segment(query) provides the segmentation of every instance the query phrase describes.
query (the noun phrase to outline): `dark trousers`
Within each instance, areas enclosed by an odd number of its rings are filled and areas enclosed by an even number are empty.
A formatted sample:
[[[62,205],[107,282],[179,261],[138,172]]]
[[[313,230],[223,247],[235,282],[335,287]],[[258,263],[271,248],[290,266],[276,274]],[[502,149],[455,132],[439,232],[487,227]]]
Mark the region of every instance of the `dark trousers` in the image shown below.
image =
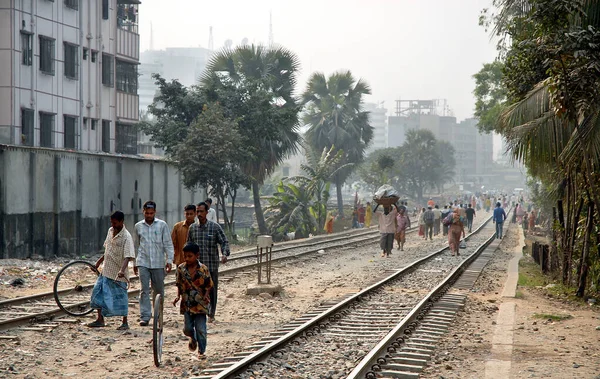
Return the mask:
[[[210,299],[210,312],[209,317],[215,317],[218,295],[218,270],[214,270],[216,271],[210,271],[210,274],[213,281],[213,286],[209,295]]]
[[[429,239],[432,239],[433,234],[434,224],[432,223],[430,224],[426,224],[425,227],[426,229],[425,234],[425,238],[429,237]]]
[[[473,219],[471,218],[472,219],[467,218],[467,223],[468,231],[470,232],[472,231]]]

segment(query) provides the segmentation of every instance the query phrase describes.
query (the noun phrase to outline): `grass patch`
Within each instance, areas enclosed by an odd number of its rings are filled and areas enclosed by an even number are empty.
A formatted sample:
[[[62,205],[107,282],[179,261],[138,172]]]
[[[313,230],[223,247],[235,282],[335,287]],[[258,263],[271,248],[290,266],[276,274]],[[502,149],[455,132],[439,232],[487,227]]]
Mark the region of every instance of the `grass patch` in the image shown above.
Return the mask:
[[[525,296],[523,292],[518,290],[517,290],[515,294],[515,298],[522,299],[524,299]]]
[[[543,313],[541,314],[536,313],[532,316],[535,318],[544,319],[546,320],[559,321],[565,320],[573,318],[573,316],[566,314],[559,315],[557,314],[545,314]]]
[[[523,257],[519,263],[519,274],[518,285],[524,287],[534,287],[543,286],[547,284],[547,278],[543,274],[540,267],[529,257]]]

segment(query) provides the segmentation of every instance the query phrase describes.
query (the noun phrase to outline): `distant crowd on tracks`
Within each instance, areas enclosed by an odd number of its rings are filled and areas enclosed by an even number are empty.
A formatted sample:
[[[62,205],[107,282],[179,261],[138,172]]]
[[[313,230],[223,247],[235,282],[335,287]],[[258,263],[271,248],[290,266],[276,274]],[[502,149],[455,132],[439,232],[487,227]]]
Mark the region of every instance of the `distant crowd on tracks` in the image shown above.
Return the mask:
[[[188,347],[192,351],[197,351],[199,359],[204,359],[207,342],[207,322],[214,322],[217,304],[219,263],[226,263],[230,252],[228,240],[220,225],[216,221],[216,211],[211,207],[212,200],[208,199],[195,205],[189,204],[184,207],[185,220],[177,223],[171,229],[166,222],[156,217],[157,204],[153,201],[146,201],[143,206],[144,219],[137,222],[131,232],[124,225],[124,214],[120,211],[115,212],[110,216],[111,225],[104,243],[105,253],[96,263],[96,268],[103,264],[102,271],[93,289],[91,297],[91,307],[97,310],[97,320],[86,325],[90,327],[105,327],[105,317],[122,316],[122,324],[116,329],[123,330],[129,329],[127,284],[129,280],[129,263],[133,262],[134,275],[139,275],[141,286],[139,302],[140,306],[140,326],[148,326],[152,317],[151,290],[153,298],[159,293],[164,298],[165,275],[176,269],[177,296],[172,302],[173,306],[180,302],[180,311],[184,319],[183,334],[189,337]],[[221,257],[219,253],[219,245],[221,249]]]
[[[418,236],[426,240],[431,240],[438,235],[447,236],[451,255],[460,255],[460,248],[465,246],[460,240],[466,236],[465,229],[471,234],[474,220],[477,216],[477,212],[485,211],[487,213],[492,212],[492,220],[496,227],[496,238],[501,239],[503,226],[506,218],[506,209],[514,206],[513,218],[512,222],[522,225],[524,229],[533,229],[538,215],[532,204],[525,206],[525,200],[522,194],[503,195],[495,196],[491,194],[478,193],[459,196],[440,205],[443,200],[428,199],[426,207],[414,207],[410,209],[407,201],[401,201],[393,205],[383,206],[381,211],[377,212],[378,204],[374,209],[369,201],[364,205],[358,204],[353,211],[352,228],[370,227],[375,213],[378,218],[378,226],[381,237],[380,241],[381,257],[390,257],[396,241],[397,250],[403,251],[406,240],[406,230],[412,226],[411,217],[417,220],[418,230]],[[327,220],[333,224],[333,216]]]

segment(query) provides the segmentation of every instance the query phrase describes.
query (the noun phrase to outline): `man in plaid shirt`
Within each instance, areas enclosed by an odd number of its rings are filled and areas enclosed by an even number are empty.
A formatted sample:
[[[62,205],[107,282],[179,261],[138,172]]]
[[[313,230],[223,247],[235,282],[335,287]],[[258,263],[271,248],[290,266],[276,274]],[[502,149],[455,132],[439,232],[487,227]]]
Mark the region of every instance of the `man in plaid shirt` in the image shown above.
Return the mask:
[[[210,302],[211,306],[208,323],[214,322],[217,301],[218,287],[218,270],[220,262],[227,263],[227,258],[230,254],[229,243],[220,225],[214,222],[207,220],[208,206],[204,201],[196,205],[198,223],[193,224],[189,227],[188,242],[192,242],[196,244],[200,247],[200,261],[208,267],[213,282],[213,286],[210,293]],[[220,245],[222,257],[219,260],[219,254],[218,245]]]

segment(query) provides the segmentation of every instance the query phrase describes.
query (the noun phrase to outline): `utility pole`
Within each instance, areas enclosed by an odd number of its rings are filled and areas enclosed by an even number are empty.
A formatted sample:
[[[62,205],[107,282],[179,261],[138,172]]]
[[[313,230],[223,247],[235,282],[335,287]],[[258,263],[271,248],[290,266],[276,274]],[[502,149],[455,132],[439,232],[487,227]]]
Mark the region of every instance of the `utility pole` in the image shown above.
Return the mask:
[[[213,28],[211,25],[209,28],[209,36],[208,49],[212,52],[214,49],[213,30]]]

